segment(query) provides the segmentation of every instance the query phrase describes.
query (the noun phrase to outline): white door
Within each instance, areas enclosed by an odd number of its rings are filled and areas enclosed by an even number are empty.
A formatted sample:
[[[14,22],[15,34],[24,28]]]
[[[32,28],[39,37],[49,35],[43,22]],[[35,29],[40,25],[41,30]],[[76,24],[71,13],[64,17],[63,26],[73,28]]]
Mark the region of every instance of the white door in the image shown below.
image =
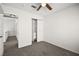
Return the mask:
[[[40,42],[38,41],[43,41],[43,23],[45,23],[41,20],[38,20],[37,23],[37,34],[38,32],[37,37],[37,41]]]

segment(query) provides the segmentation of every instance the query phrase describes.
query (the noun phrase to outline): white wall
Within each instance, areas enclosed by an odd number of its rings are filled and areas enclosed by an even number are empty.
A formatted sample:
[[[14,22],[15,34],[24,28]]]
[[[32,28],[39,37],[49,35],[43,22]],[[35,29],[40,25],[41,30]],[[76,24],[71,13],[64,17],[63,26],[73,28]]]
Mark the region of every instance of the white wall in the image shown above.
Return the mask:
[[[1,36],[0,38],[0,56],[2,56],[4,51],[4,47],[2,46],[4,46],[3,42],[3,38]]]
[[[5,17],[5,19],[3,16],[4,23],[3,21],[4,25],[4,30],[5,32],[8,31],[8,35],[11,36],[15,36],[16,34],[16,26],[15,19],[11,18],[9,18]]]
[[[64,9],[59,12],[57,12],[53,14],[52,14],[44,19],[45,23],[44,21],[44,40],[51,43],[66,49],[70,50],[74,52],[79,53],[79,4],[78,6],[74,6]]]
[[[3,10],[1,6],[1,3],[0,5],[0,14],[3,14]]]
[[[4,15],[0,14],[0,36],[3,36],[3,20],[2,16]]]
[[[29,45],[33,44],[32,43],[32,18],[41,19],[42,17],[38,15],[32,14],[26,11],[24,11],[20,9],[14,8],[10,6],[5,5],[7,6],[3,5],[3,9],[5,13],[9,13],[16,14],[18,16],[17,23],[17,35],[18,43],[19,47],[18,45],[19,48],[22,47]]]
[[[3,49],[4,51],[3,44],[3,21],[2,16],[4,15],[0,14],[0,56],[4,55],[3,54]],[[1,36],[2,36],[2,37],[1,38]]]

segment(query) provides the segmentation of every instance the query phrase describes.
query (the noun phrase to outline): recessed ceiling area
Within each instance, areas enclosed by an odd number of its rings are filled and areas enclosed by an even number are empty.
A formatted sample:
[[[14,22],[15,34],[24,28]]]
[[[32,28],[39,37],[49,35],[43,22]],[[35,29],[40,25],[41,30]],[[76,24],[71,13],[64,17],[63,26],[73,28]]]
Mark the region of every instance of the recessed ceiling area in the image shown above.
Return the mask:
[[[2,5],[5,5],[17,8],[24,10],[28,12],[34,13],[39,15],[45,17],[53,13],[61,10],[70,6],[75,5],[77,4],[74,3],[48,3],[52,8],[52,10],[48,10],[47,7],[43,7],[39,9],[41,10],[37,11],[37,9],[41,3],[2,3]],[[36,6],[36,8],[33,8],[32,5]]]

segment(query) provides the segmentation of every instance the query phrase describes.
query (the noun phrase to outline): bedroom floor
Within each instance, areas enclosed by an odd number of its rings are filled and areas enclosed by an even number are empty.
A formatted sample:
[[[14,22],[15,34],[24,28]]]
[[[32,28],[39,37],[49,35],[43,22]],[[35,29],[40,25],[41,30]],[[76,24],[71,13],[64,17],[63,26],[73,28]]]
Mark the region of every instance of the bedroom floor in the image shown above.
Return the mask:
[[[17,40],[15,36],[11,37],[8,37],[8,39],[4,46],[4,56],[79,56],[79,54],[77,54],[67,50],[61,48],[51,44],[43,41],[37,43],[33,43],[32,45],[24,47],[25,48],[17,48],[18,44],[17,46]]]

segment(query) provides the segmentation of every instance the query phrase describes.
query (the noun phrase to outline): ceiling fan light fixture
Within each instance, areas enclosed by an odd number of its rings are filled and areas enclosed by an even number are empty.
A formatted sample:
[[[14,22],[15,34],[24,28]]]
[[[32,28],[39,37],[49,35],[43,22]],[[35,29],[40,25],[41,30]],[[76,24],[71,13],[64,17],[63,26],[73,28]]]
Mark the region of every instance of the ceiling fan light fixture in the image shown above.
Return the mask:
[[[42,3],[42,7],[45,7],[46,5],[46,3]]]

